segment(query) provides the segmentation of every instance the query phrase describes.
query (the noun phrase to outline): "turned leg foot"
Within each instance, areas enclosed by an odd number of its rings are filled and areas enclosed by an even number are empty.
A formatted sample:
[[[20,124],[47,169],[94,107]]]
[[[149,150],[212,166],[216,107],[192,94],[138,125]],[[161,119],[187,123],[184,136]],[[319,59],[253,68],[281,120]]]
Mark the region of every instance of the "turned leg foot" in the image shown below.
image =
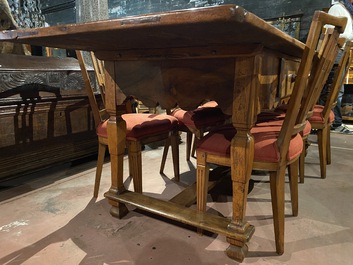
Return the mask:
[[[230,258],[235,260],[239,262],[242,262],[247,255],[248,251],[248,247],[247,244],[254,233],[255,232],[255,228],[254,226],[247,223],[243,226],[240,226],[232,224],[229,225],[229,229],[233,230],[234,232],[242,234],[242,238],[237,238],[230,236],[225,237],[227,241],[230,245],[229,246],[225,251],[226,255]]]
[[[228,248],[225,251],[226,255],[230,258],[235,260],[239,262],[242,262],[247,255],[248,251],[248,247],[247,244],[242,245],[244,246],[239,246],[230,244]],[[228,239],[227,241],[229,242]]]
[[[111,209],[110,210],[110,214],[114,217],[121,219],[128,214],[129,211],[125,204],[120,203],[117,205],[112,205]]]

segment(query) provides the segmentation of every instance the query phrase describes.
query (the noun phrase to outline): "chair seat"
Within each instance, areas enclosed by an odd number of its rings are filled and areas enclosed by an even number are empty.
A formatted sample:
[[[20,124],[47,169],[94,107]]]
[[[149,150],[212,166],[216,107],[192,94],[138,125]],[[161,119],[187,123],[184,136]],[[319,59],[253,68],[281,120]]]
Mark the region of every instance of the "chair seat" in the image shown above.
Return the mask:
[[[288,108],[288,104],[279,104],[276,108],[276,112],[286,112]]]
[[[280,119],[284,119],[285,115],[286,112],[288,108],[288,104],[280,104],[273,110],[263,111],[257,115],[257,121],[260,122],[271,120]]]
[[[129,114],[123,114],[122,117],[125,121],[127,125],[126,132],[126,140],[137,140],[158,134],[167,133],[173,130],[176,130],[178,125],[178,121],[176,118],[169,115],[155,114],[141,113],[139,114],[133,113]],[[103,137],[107,137],[107,127],[108,119],[98,125],[96,131],[97,135]]]
[[[257,127],[261,127],[276,126],[282,126],[285,115],[281,115],[276,117],[272,120],[264,121],[257,123],[256,124]],[[306,121],[305,126],[302,132],[301,133],[302,136],[304,137],[309,135],[311,131],[312,127],[310,122]]]
[[[209,107],[218,107],[218,103],[216,101],[212,100],[211,100],[209,101],[208,101],[199,106],[198,108]]]
[[[310,122],[308,121],[307,121],[303,130],[302,135],[304,137],[309,135],[311,131],[312,127]]]
[[[256,126],[250,130],[255,140],[254,151],[254,161],[263,162],[278,162],[280,158],[279,150],[277,144],[279,133],[282,127],[278,126]],[[224,127],[210,133],[200,140],[197,150],[203,151],[208,153],[226,157],[230,157],[230,146],[232,138],[236,135],[236,129],[231,126],[224,126]],[[301,136],[298,134],[291,139],[290,144],[289,151],[286,159],[291,160],[299,156],[303,149],[303,141]]]
[[[309,119],[310,123],[316,123],[323,124],[325,123],[323,115],[324,106],[319,105],[315,105],[314,109],[313,114]],[[335,115],[334,117],[334,113],[331,109],[329,116],[329,123],[331,123],[334,121]]]
[[[264,111],[257,115],[257,123],[259,123],[276,120],[283,120],[285,117],[285,112],[269,111]]]
[[[171,115],[179,120],[179,126],[181,127],[185,126],[191,129],[202,129],[206,127],[214,126],[217,124],[222,124],[225,120],[225,116],[220,108],[211,101],[201,106],[194,110],[188,111],[181,109],[176,109],[172,111]]]

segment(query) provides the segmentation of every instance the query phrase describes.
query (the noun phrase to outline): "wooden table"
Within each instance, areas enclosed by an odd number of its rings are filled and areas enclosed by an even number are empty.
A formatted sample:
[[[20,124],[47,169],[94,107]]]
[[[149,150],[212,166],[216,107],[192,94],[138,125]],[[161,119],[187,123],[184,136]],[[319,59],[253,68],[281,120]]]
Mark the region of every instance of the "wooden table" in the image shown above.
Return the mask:
[[[94,51],[97,57],[105,61],[107,86],[107,99],[106,106],[111,118],[108,125],[109,145],[111,160],[111,187],[105,195],[112,207],[111,215],[121,218],[129,212],[124,204],[130,204],[150,212],[213,232],[225,235],[230,245],[226,252],[229,257],[242,261],[247,253],[247,243],[254,232],[254,227],[245,221],[248,182],[251,174],[254,143],[250,130],[256,120],[256,114],[263,108],[271,107],[274,103],[273,98],[280,96],[277,91],[284,91],[293,70],[292,62],[301,57],[304,48],[304,44],[268,24],[253,14],[236,5],[225,5],[205,8],[194,9],[73,25],[67,25],[44,28],[9,31],[0,33],[1,40],[53,47]],[[233,214],[231,220],[217,216],[199,212],[173,202],[161,201],[144,195],[126,191],[123,182],[123,161],[125,142],[125,124],[115,106],[126,97],[122,93],[136,95],[146,106],[153,106],[157,101],[163,108],[173,108],[176,104],[185,109],[193,109],[205,98],[216,100],[225,113],[232,115],[232,122],[239,132],[232,142],[231,151],[233,165],[231,172],[233,187]]]

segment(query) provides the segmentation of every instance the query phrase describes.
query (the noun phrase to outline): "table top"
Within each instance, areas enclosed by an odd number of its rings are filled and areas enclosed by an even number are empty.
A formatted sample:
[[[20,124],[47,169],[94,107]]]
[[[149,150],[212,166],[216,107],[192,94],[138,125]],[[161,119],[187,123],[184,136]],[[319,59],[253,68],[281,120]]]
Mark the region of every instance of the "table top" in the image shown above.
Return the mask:
[[[300,57],[304,48],[304,44],[269,24],[257,16],[237,5],[221,5],[216,6],[190,9],[122,18],[78,24],[61,25],[44,28],[10,30],[0,32],[0,41],[8,41],[43,46],[79,50],[96,51],[118,51],[142,49],[161,49],[226,45],[245,44],[261,44],[268,48],[296,57]]]

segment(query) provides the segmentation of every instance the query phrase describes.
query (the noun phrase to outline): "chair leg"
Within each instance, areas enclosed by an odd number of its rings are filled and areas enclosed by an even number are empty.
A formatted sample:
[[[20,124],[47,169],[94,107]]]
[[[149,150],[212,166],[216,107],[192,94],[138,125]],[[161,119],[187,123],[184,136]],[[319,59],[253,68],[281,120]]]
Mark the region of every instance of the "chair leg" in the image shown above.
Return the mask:
[[[197,138],[194,134],[194,138],[192,150],[192,157],[197,157],[195,155],[197,146],[199,139],[200,138]]]
[[[198,153],[197,156],[197,162],[196,183],[196,194],[197,210],[202,212],[206,212],[206,207],[208,190],[209,172],[209,165],[206,161],[206,153]],[[197,230],[199,234],[203,234],[203,229],[199,228]]]
[[[133,180],[134,187],[134,191],[138,193],[142,193],[142,167],[141,148],[141,144],[140,142],[132,141],[127,141],[128,152],[129,164],[130,173]]]
[[[306,139],[303,139],[303,150],[301,154],[300,153],[299,162],[299,179],[300,183],[304,183],[304,179],[305,177],[304,173],[305,161],[306,150],[305,147],[306,143]]]
[[[168,138],[165,142],[165,144],[163,152],[162,159],[160,167],[160,174],[163,174],[166,161],[167,155],[168,155],[169,147],[171,144],[170,138]]]
[[[297,177],[298,171],[298,167],[300,163],[299,160],[294,161],[288,168],[289,170],[289,178],[290,190],[292,209],[292,215],[294,216],[298,216],[298,180],[297,182],[298,176]]]
[[[270,172],[271,199],[272,205],[273,216],[274,224],[275,241],[276,247],[276,252],[280,255],[284,253],[284,177],[286,167],[282,166],[275,172]]]
[[[319,152],[320,166],[321,178],[325,179],[326,177],[326,173],[327,157],[327,153],[326,155],[327,149],[327,130],[323,129],[319,129],[318,132],[317,136],[318,138],[318,144]]]
[[[169,137],[171,145],[173,162],[174,176],[176,181],[180,181],[180,177],[179,160],[179,135],[178,131],[174,131],[170,137]]]
[[[189,132],[186,132],[187,139],[186,142],[186,161],[190,161],[191,153],[191,149],[193,137],[193,133]]]
[[[98,154],[96,171],[94,189],[94,198],[97,198],[98,196],[99,189],[101,177],[102,171],[107,145],[103,144],[104,143],[99,142],[98,147]]]
[[[197,205],[197,209],[202,212],[206,211],[207,195],[208,191],[209,171],[209,165],[206,161],[206,153],[203,153],[199,152],[197,158],[197,164],[196,181],[196,185]]]
[[[203,130],[199,130],[199,134],[198,132],[195,136],[195,133],[193,137],[194,138],[192,150],[192,157],[197,157],[195,156],[197,145],[198,145],[198,141],[202,138],[204,133]]]
[[[331,138],[330,134],[331,134],[330,130],[330,126],[328,126],[326,127],[327,133],[327,143],[326,148],[327,146],[327,152],[326,150],[327,154],[327,165],[330,165],[331,163]]]

